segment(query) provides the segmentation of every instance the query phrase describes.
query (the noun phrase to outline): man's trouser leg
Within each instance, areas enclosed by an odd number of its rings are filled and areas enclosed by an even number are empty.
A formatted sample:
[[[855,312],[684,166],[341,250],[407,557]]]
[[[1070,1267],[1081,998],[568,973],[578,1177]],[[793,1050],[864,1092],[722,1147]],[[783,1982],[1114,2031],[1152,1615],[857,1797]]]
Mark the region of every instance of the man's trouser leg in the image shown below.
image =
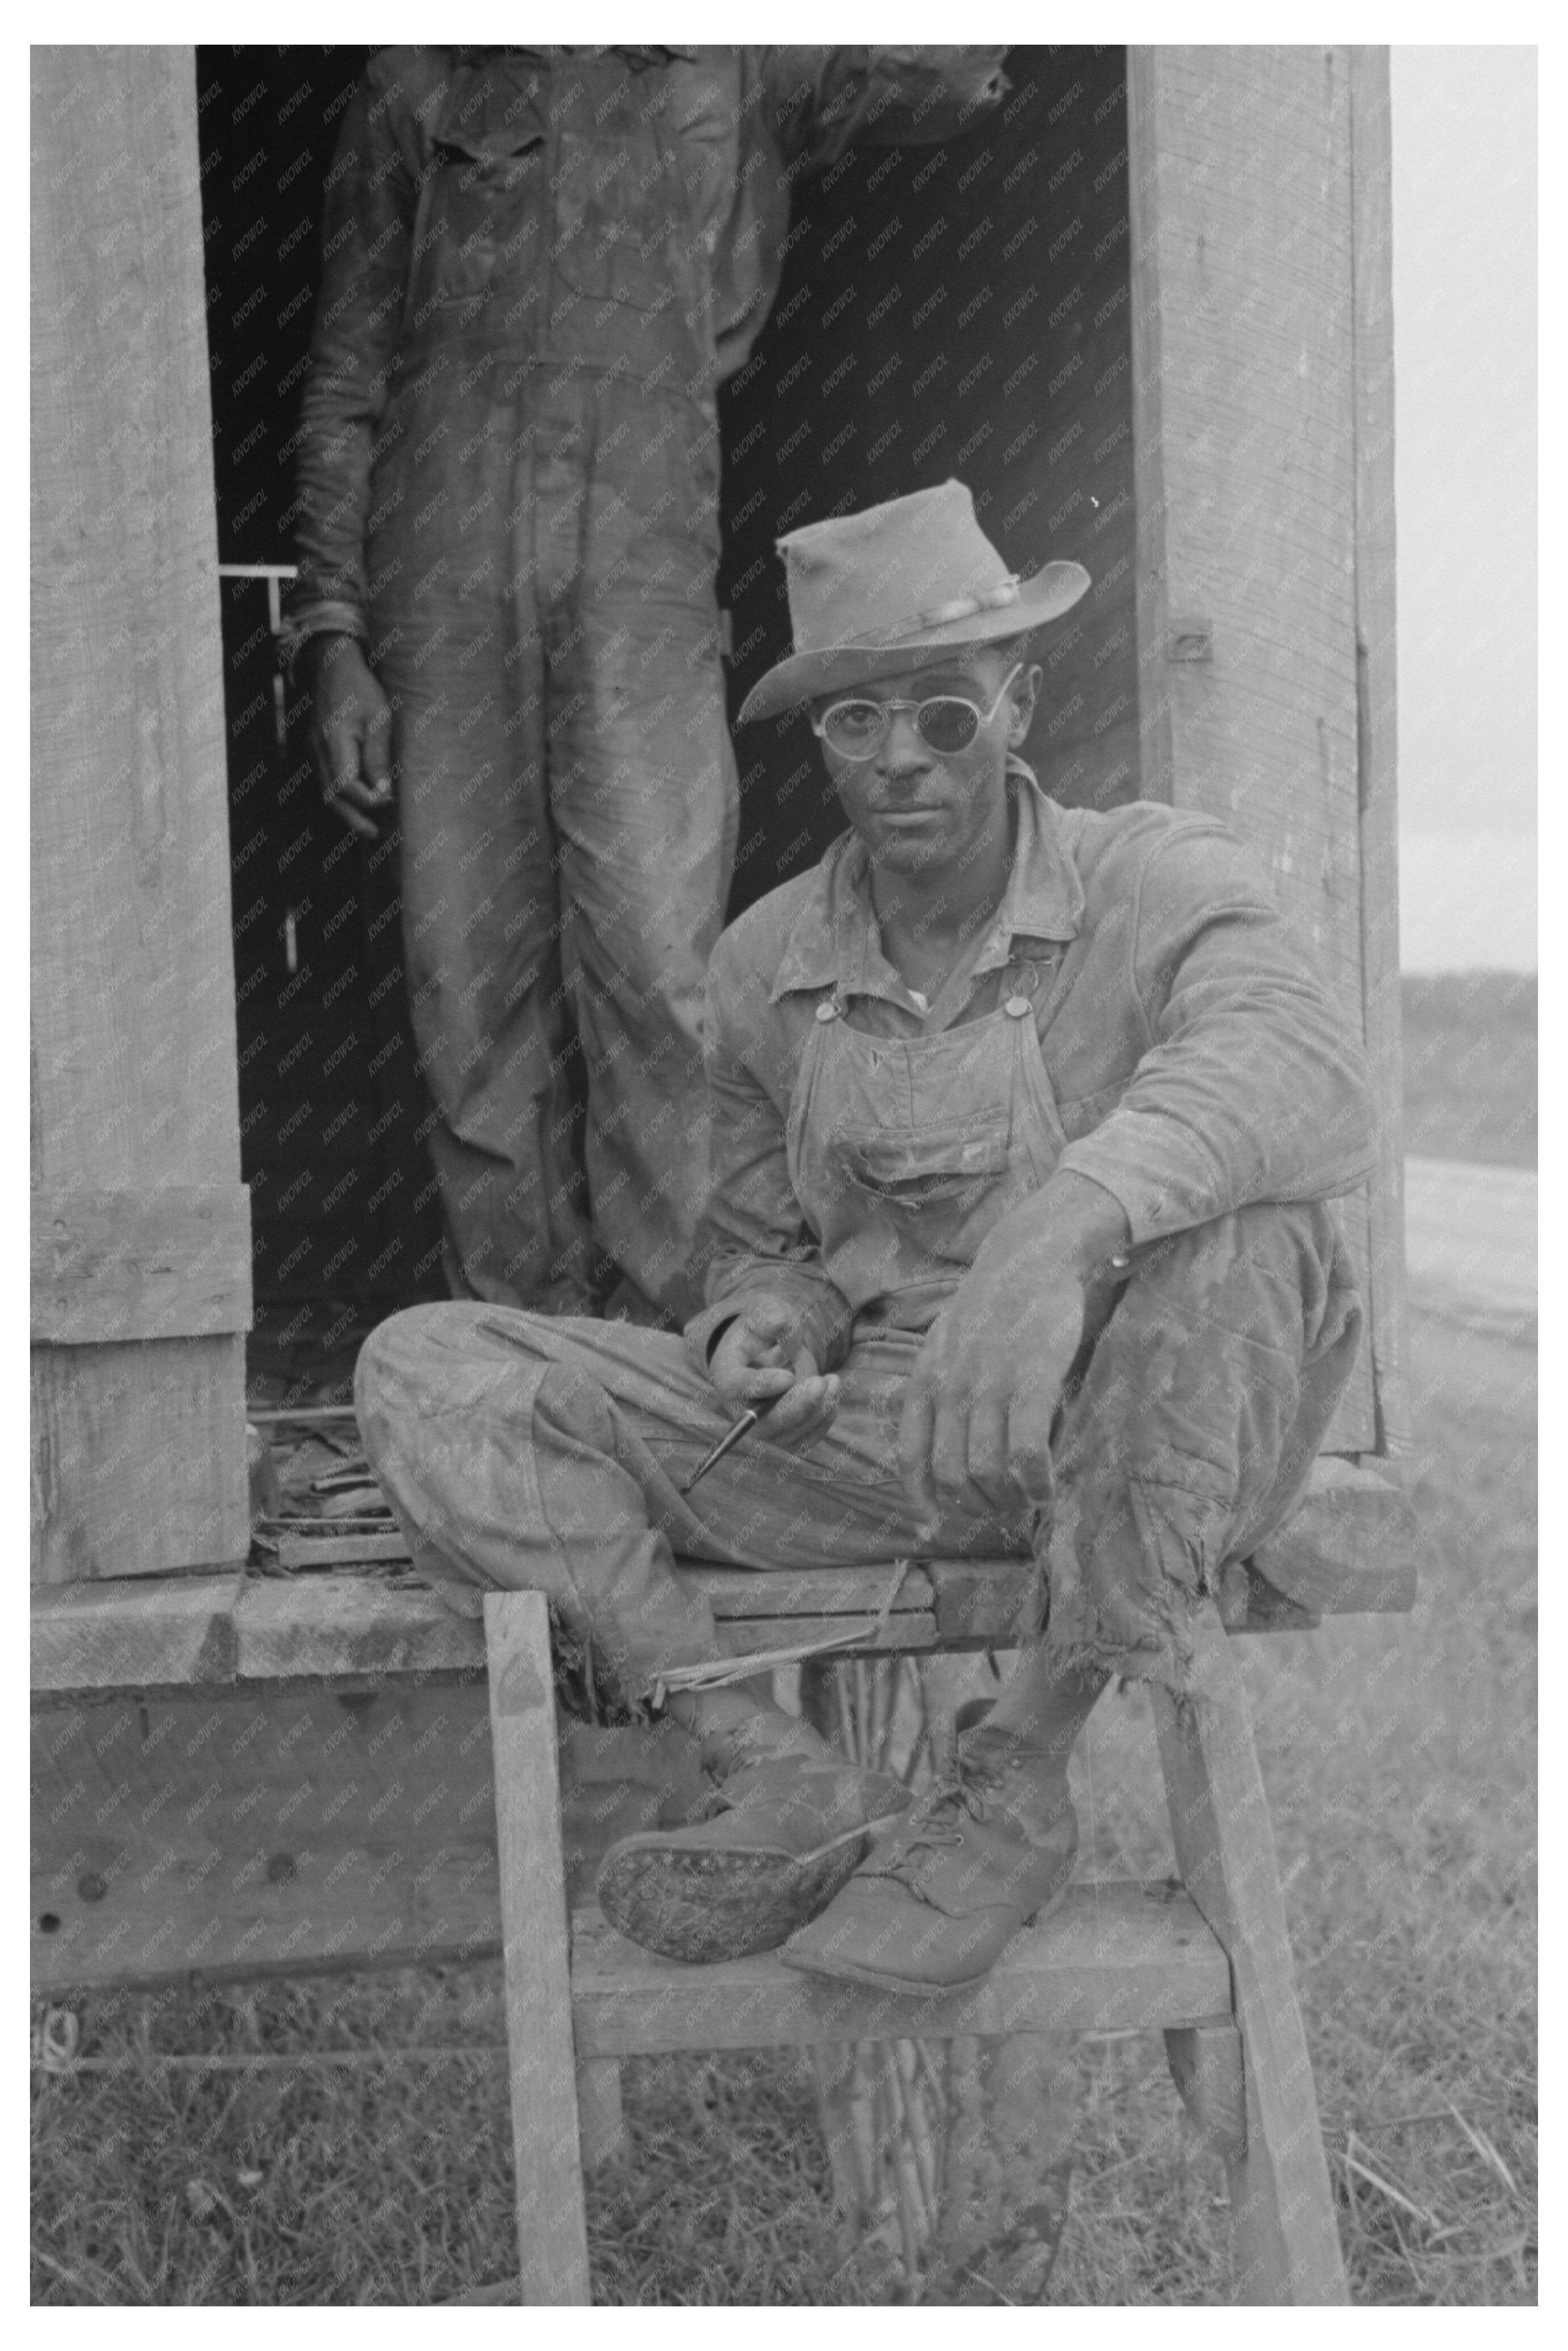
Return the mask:
[[[679,1499],[657,1448],[658,1423],[612,1394],[597,1370],[671,1413],[698,1377],[679,1341],[665,1334],[572,1318],[549,1319],[458,1305],[413,1309],[377,1327],[361,1351],[355,1395],[366,1451],[424,1567],[455,1604],[487,1587],[535,1589],[547,1595],[569,1635],[592,1645],[596,1672],[632,1702],[645,1696],[662,1667],[716,1658],[725,1652],[709,1609],[679,1591],[663,1519],[680,1517]]]
[[[802,1454],[771,1447],[760,1432],[726,1458],[688,1499],[677,1490],[728,1422],[726,1408],[678,1339],[631,1327],[456,1307],[414,1309],[380,1326],[362,1350],[358,1384],[365,1443],[401,1518],[433,1562],[457,1581],[543,1589],[606,1648],[639,1669],[723,1655],[711,1617],[690,1610],[671,1573],[675,1553],[765,1569],[867,1564],[918,1552],[980,1557],[1020,1549],[1019,1524],[954,1517],[924,1543],[897,1467],[895,1432],[918,1338],[892,1332],[857,1343],[841,1374],[841,1407],[832,1427]],[[1362,1315],[1342,1243],[1325,1208],[1259,1207],[1143,1250],[1064,1406],[1055,1437],[1049,1674],[1127,1672],[1181,1687],[1191,1603],[1228,1559],[1244,1555],[1284,1519],[1303,1486],[1353,1364]]]
[[[1039,1794],[1064,1777],[1068,1753],[1113,1667],[1181,1689],[1189,1686],[1188,1617],[1196,1596],[1225,1560],[1243,1555],[1290,1514],[1354,1365],[1362,1314],[1332,1216],[1322,1207],[1250,1208],[1141,1253],[1061,1416],[1051,1454],[1057,1489],[1049,1639],[1019,1663],[990,1716],[990,1731],[1030,1750]],[[1003,2116],[1024,2138],[1043,2132],[1071,2141],[1079,2096],[1065,2037],[1024,2051],[1024,2063],[1053,2067],[1057,2095],[1039,2109],[1028,2099]],[[1009,2078],[1016,2043],[992,2044],[1000,2080]],[[998,2200],[1006,2210],[1009,2180],[1003,2162]]]
[[[426,1568],[470,1594],[491,1585],[544,1591],[573,1633],[590,1637],[631,1698],[640,1697],[663,1667],[724,1656],[726,1645],[708,1611],[680,1590],[672,1569],[676,1555],[766,1570],[893,1562],[915,1547],[915,1521],[897,1470],[894,1442],[903,1388],[919,1343],[893,1339],[857,1348],[841,1374],[841,1410],[830,1432],[800,1455],[751,1437],[722,1460],[687,1499],[678,1490],[729,1423],[729,1413],[677,1338],[629,1325],[453,1305],[411,1309],[379,1326],[362,1348],[355,1385],[368,1456]],[[977,1557],[1020,1546],[1019,1530],[957,1519],[942,1531],[941,1548]]]
[[[1178,1694],[1189,1685],[1193,1603],[1214,1588],[1223,1563],[1249,1554],[1287,1518],[1301,1493],[1354,1365],[1364,1319],[1347,1253],[1327,1207],[1260,1204],[1141,1249],[1066,1398],[1051,1446],[1054,1492],[1049,1533],[1050,1624],[1045,1645],[997,1706],[998,1723],[1034,1711],[1073,1729],[1106,1672],[1160,1681]]]
[[[374,660],[394,704],[406,964],[415,1040],[437,1113],[431,1138],[453,1258],[473,1295],[554,1312],[586,1311],[602,1261],[620,1264],[625,1301],[639,1312],[691,1311],[685,1270],[706,1183],[706,1102],[700,1059],[700,1009],[707,957],[724,918],[735,843],[737,792],[726,717],[713,581],[718,549],[716,438],[701,408],[580,371],[512,367],[508,398],[485,403],[453,475],[435,417],[425,504],[409,495],[371,542],[371,572],[389,580],[377,601]],[[576,1029],[588,1067],[586,1123],[572,1084]]]
[[[675,1581],[673,1552],[763,1568],[894,1562],[909,1551],[913,1529],[889,1443],[914,1345],[873,1347],[846,1367],[835,1427],[800,1456],[750,1438],[718,1464],[688,1500],[680,1491],[730,1416],[678,1339],[632,1325],[455,1306],[411,1310],[379,1327],[361,1353],[355,1395],[367,1451],[426,1572],[476,1588],[491,1583],[544,1592],[567,1635],[591,1646],[594,1684],[633,1703],[676,1667],[725,1658],[726,1643],[707,1607]],[[714,1959],[776,1946],[827,1903],[862,1860],[873,1822],[904,1808],[900,1783],[828,1754],[816,1733],[744,1689],[699,1687],[672,1696],[670,1713],[704,1740],[704,1761],[723,1785],[703,1821],[622,1838],[606,1856],[598,1885],[607,1915],[635,1940],[676,1959]],[[1001,1531],[973,1530],[975,1550],[998,1548]]]
[[[922,1799],[823,1913],[789,1940],[785,1959],[806,1971],[910,1991],[955,1990],[982,1980],[1015,1932],[1066,1891],[1078,1844],[1066,1773],[1070,1750],[1112,1670],[1194,1691],[1197,1605],[1229,1558],[1245,1555],[1283,1517],[1301,1490],[1354,1361],[1361,1311],[1332,1219],[1323,1208],[1258,1207],[1138,1252],[1119,1299],[1090,1301],[1089,1333],[1051,1439],[1052,1495],[1041,1510],[1051,1604],[1047,1637],[1027,1653],[988,1716],[958,1739],[956,1782]]]
[[[694,402],[581,373],[550,376],[535,378],[533,532],[548,621],[550,810],[559,845],[563,955],[589,1079],[584,1152],[595,1241],[623,1276],[611,1301],[643,1320],[651,1307],[685,1320],[702,1301],[685,1276],[707,1183],[707,1109],[699,1037],[706,963],[725,917],[736,841],[737,792],[727,715],[714,580],[718,553],[718,447],[713,418]]]
[[[497,403],[481,427],[460,486],[478,518],[466,533],[455,528],[455,484],[422,537],[403,504],[371,548],[372,563],[393,580],[378,601],[377,669],[394,704],[405,968],[419,1062],[435,1108],[428,1143],[438,1176],[454,1284],[476,1297],[559,1313],[589,1310],[595,1268],[571,1081],[572,1029],[560,959],[557,844],[549,814],[544,658],[530,581],[515,580],[510,513],[517,465],[515,412]]]

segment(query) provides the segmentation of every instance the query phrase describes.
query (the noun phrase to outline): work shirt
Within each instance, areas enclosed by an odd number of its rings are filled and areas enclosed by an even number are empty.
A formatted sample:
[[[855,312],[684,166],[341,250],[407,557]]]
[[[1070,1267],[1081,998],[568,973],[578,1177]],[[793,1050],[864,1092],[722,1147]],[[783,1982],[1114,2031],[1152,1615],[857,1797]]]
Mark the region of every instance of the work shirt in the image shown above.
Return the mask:
[[[1007,88],[999,47],[708,47],[694,48],[387,48],[377,53],[349,105],[328,181],[321,285],[298,430],[298,580],[288,601],[288,645],[327,630],[371,639],[376,580],[367,575],[367,544],[403,504],[402,543],[371,561],[415,569],[428,544],[486,530],[508,547],[507,520],[475,486],[473,454],[501,416],[524,417],[530,370],[584,371],[624,381],[652,430],[693,441],[695,465],[714,470],[716,385],[743,363],[770,307],[788,246],[790,183],[798,173],[827,168],[852,141],[925,145],[954,135],[998,103]],[[622,482],[648,460],[624,435],[595,459]]]
[[[1093,1180],[1122,1204],[1134,1247],[1218,1218],[1251,1203],[1317,1202],[1351,1190],[1372,1172],[1375,1121],[1367,1062],[1249,852],[1218,821],[1145,802],[1106,812],[1060,809],[1013,759],[1014,852],[1004,900],[927,1008],[883,956],[863,843],[846,833],[813,870],[769,893],[723,933],[708,970],[705,1055],[712,1120],[712,1188],[698,1246],[708,1303],[685,1333],[702,1360],[749,1292],[780,1294],[799,1311],[805,1340],[825,1370],[842,1364],[856,1329],[925,1331],[940,1312],[988,1229],[1059,1167]],[[913,1049],[975,1023],[977,1050],[930,1056]],[[924,1065],[940,1071],[939,1089],[918,1082]]]

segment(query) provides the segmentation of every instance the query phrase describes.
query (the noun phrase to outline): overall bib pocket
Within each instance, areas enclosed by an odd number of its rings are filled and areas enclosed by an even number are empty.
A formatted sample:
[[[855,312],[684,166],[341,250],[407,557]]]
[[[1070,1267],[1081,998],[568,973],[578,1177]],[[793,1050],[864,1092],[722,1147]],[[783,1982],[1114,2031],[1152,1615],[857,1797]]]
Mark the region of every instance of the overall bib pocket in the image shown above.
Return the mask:
[[[976,1220],[994,1222],[998,1190],[1009,1191],[1010,1120],[1003,1106],[962,1122],[912,1130],[893,1127],[844,1129],[838,1144],[844,1176],[867,1216],[900,1227],[904,1242],[922,1257],[961,1266],[968,1262],[979,1242],[971,1236]]]
[[[432,150],[415,220],[409,312],[415,323],[437,307],[473,303],[489,293],[511,290],[538,271],[546,240],[549,197],[548,177],[549,78],[500,59],[459,75],[431,133]]]
[[[902,1038],[858,1030],[845,1017],[844,999],[836,994],[820,1002],[799,1071],[787,1126],[791,1180],[821,1247],[824,1268],[855,1311],[887,1301],[888,1321],[926,1329],[996,1224],[1050,1179],[1064,1140],[1032,1018],[1033,1000],[1015,988],[998,1013],[931,1036]]]
[[[432,308],[469,303],[517,286],[536,266],[542,244],[545,143],[542,133],[519,131],[517,150],[499,152],[484,143],[481,135],[437,133],[431,178],[422,198],[412,286],[413,312],[416,321]]]
[[[694,307],[707,246],[694,220],[694,203],[681,173],[678,138],[665,120],[670,93],[668,73],[648,71],[629,76],[609,105],[583,103],[562,120],[555,173],[551,261],[560,285],[588,300],[613,302],[646,312]]]

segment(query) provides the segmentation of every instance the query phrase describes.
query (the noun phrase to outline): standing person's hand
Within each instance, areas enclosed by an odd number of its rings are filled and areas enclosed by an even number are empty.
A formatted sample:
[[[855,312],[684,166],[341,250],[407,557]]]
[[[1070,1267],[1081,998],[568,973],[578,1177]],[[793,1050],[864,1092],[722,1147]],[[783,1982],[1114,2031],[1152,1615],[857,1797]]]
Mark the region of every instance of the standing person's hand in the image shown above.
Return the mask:
[[[329,633],[308,638],[297,657],[296,667],[311,697],[308,741],[311,758],[327,805],[354,831],[371,841],[381,838],[376,818],[391,810],[391,706],[357,639],[348,634]]]
[[[796,1312],[787,1300],[768,1292],[751,1298],[717,1342],[707,1369],[711,1381],[734,1417],[773,1398],[764,1426],[768,1443],[795,1448],[811,1442],[832,1424],[841,1385],[835,1374],[821,1375],[814,1353],[801,1341]]]

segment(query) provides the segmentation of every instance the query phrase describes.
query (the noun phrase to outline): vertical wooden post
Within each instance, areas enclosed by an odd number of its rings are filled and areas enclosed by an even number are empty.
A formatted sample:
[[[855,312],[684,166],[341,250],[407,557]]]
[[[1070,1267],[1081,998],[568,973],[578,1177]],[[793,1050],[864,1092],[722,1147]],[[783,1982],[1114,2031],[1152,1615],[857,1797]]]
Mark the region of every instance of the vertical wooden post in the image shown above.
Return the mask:
[[[33,1575],[47,1581],[176,1567],[242,1556],[248,1542],[242,1335],[250,1320],[248,1205],[240,1176],[223,696],[193,53],[189,47],[38,47],[32,50],[32,851]]]
[[[1214,2082],[1223,2053],[1217,2036],[1206,2052],[1181,2043],[1171,2054],[1183,2095],[1200,2093],[1212,2108],[1209,2123],[1225,2149],[1231,2189],[1235,2299],[1239,2304],[1340,2304],[1349,2300],[1305,2033],[1299,2006],[1269,1809],[1243,1690],[1218,1616],[1210,1607],[1200,1627],[1194,1683],[1204,1694],[1178,1702],[1155,1692],[1155,1720],[1179,1875],[1230,1960],[1234,2012],[1241,2034],[1245,2124],[1239,2134]]]
[[[1357,464],[1350,77],[1346,50],[1313,46],[1236,48],[1139,47],[1128,52],[1138,664],[1145,795],[1222,820],[1254,847],[1357,1034],[1364,1029],[1363,898],[1357,643]],[[1370,1355],[1364,1355],[1330,1434],[1329,1450],[1374,1450],[1378,1437]],[[1365,1192],[1337,1204],[1364,1283],[1387,1242],[1372,1238]],[[1394,887],[1390,867],[1373,884],[1383,900]]]
[[[484,1603],[491,1722],[521,2292],[525,2304],[586,2305],[590,2300],[586,2225],[574,2061],[564,1864],[547,1604],[537,1593],[486,1593]]]
[[[1369,1319],[1381,1454],[1404,1451],[1410,1441],[1403,1354],[1404,1231],[1401,1029],[1397,864],[1395,455],[1389,53],[1386,47],[1352,47],[1349,53],[1353,214],[1354,495],[1354,539],[1364,1035],[1382,1113],[1378,1165],[1372,1189]]]

